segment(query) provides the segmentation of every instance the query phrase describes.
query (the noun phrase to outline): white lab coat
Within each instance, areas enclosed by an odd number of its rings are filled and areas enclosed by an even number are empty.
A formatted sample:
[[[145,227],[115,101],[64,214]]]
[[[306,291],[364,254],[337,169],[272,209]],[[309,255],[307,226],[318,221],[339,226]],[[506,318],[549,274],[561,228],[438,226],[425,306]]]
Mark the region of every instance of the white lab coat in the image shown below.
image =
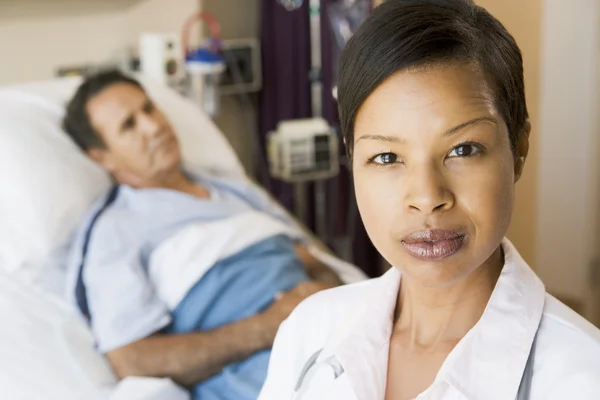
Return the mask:
[[[503,243],[505,254],[505,265],[485,311],[480,320],[447,357],[433,384],[416,398],[420,400],[512,400],[516,397],[533,341],[537,334],[530,400],[600,400],[600,331],[546,292],[542,283],[506,239]],[[398,269],[393,268],[382,277],[321,292],[304,301],[281,326],[274,345],[267,379],[258,400],[383,400],[385,395],[389,342],[401,275]],[[294,390],[306,361],[321,348],[316,364],[306,375],[299,393]],[[335,360],[338,372],[326,362]]]

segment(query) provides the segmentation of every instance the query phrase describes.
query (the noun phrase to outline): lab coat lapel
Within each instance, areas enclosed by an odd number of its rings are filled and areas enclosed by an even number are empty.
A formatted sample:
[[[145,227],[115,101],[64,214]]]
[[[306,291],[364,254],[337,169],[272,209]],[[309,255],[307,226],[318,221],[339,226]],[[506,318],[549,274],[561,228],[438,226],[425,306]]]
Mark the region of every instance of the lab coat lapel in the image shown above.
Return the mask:
[[[346,372],[338,380],[344,379],[352,387],[356,400],[364,400],[383,399],[385,394],[387,373],[389,342],[393,325],[393,319],[399,287],[401,274],[396,268],[392,268],[385,274],[379,278],[377,284],[373,286],[373,290],[361,310],[357,310],[357,317],[354,322],[348,325],[348,329],[344,331],[325,348],[319,359],[324,360],[332,356],[336,357]]]
[[[356,395],[353,389],[353,386],[348,375],[344,374],[338,378],[330,385],[329,385],[325,391],[316,395],[316,397],[310,397],[311,400],[331,400],[335,399],[346,400],[359,400]]]
[[[480,320],[452,352],[441,369],[438,378],[445,379],[469,399],[478,400],[498,400],[515,399],[533,342],[542,317],[545,298],[545,288],[540,280],[524,261],[510,242],[506,240],[502,243],[505,254],[505,265],[487,306]]]

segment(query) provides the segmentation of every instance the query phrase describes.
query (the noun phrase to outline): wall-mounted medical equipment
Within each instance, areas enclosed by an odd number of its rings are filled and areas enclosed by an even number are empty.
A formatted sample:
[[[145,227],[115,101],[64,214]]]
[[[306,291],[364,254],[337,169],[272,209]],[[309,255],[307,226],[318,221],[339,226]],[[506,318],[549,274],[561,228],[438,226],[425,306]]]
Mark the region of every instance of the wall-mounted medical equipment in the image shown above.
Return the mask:
[[[222,40],[221,54],[226,64],[226,68],[220,80],[220,91],[222,95],[243,94],[257,92],[262,88],[261,55],[260,44],[258,40],[254,38],[242,38],[238,39]]]
[[[339,167],[338,136],[332,127],[322,118],[283,121],[279,123],[276,131],[270,133],[268,139],[268,152],[271,174],[281,180],[293,183],[326,179],[335,176],[339,173]]]
[[[190,16],[183,26],[182,37],[183,57],[185,61],[185,67],[187,74],[186,89],[185,94],[194,101],[210,116],[215,116],[218,112],[220,103],[219,98],[220,94],[219,89],[221,77],[226,68],[225,61],[221,53],[222,48],[221,37],[221,28],[215,17],[208,13],[201,11]],[[199,21],[203,21],[207,23],[210,32],[210,36],[204,45],[192,50],[188,44],[191,28],[194,23]]]
[[[185,76],[181,54],[182,52],[180,37],[173,33],[144,33],[140,36],[139,45],[139,52],[141,73],[146,77],[164,85],[177,89],[179,89]]]
[[[185,65],[187,74],[185,95],[191,99],[203,109],[209,116],[215,116],[219,110],[219,88],[221,76],[225,69],[225,64],[223,59],[219,54],[203,48],[200,48],[188,53],[185,61]]]
[[[173,33],[145,33],[141,35],[139,45],[140,70],[143,76],[175,89],[193,101],[210,116],[216,115],[219,110],[220,83],[222,74],[226,69],[225,60],[222,55],[221,30],[219,23],[211,14],[204,12],[199,12],[192,15],[185,21],[181,35]],[[208,24],[210,35],[201,46],[193,49],[190,45],[190,35],[193,24],[201,20]]]

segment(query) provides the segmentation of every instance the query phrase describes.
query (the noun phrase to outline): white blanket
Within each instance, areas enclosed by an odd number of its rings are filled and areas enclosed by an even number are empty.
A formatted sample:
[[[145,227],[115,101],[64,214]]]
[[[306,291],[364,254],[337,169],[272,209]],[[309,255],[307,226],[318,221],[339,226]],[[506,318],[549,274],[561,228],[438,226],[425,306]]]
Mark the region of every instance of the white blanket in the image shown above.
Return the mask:
[[[192,224],[165,241],[153,252],[149,264],[149,275],[162,301],[172,310],[177,306],[196,282],[218,261],[226,258],[256,243],[273,236],[283,234],[295,239],[303,238],[307,243],[311,242],[296,225],[288,226],[282,222],[263,213],[255,211],[250,211],[222,221]],[[309,245],[308,250],[316,258],[333,269],[345,283],[357,282],[367,278],[358,268],[325,252],[314,245]]]
[[[149,275],[159,297],[172,310],[177,306],[196,282],[215,264],[220,260],[227,258],[248,247],[270,237],[281,234],[294,238],[298,238],[300,234],[297,229],[287,226],[280,221],[260,212],[250,211],[238,215],[234,217],[214,222],[192,224],[165,241],[153,252],[149,265]]]

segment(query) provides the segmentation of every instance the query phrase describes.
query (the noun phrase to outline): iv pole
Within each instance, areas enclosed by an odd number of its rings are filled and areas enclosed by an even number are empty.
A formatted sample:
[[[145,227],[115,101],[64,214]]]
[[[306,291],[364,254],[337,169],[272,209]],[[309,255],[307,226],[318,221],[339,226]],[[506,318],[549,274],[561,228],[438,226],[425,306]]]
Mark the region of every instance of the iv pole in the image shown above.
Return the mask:
[[[323,86],[322,82],[321,31],[321,0],[309,0],[308,9],[309,10],[311,62],[311,69],[309,73],[309,79],[311,83],[311,105],[312,117],[322,117],[323,113],[322,106],[322,100]],[[315,227],[316,235],[326,243],[328,237],[326,215],[326,184],[324,180],[317,180],[315,183]],[[306,222],[307,218],[306,213],[306,183],[301,182],[294,184],[294,212],[301,221]],[[289,0],[281,2],[288,10],[292,10],[298,7],[302,3],[295,0]]]
[[[309,77],[311,84],[311,105],[313,117],[321,117],[323,113],[322,95],[323,91],[322,75],[321,16],[321,0],[309,0],[310,45],[311,51],[311,68]],[[317,180],[315,184],[315,194],[316,234],[323,242],[327,243],[329,239],[333,239],[333,245],[338,253],[342,255],[345,260],[352,261],[352,245],[354,241],[352,233],[337,237],[331,238],[327,229],[326,216],[327,212],[326,203],[326,185],[324,180]],[[301,221],[306,222],[306,184],[301,182],[294,185],[294,197],[295,213]],[[291,11],[299,8],[304,0],[279,0],[285,8]],[[348,221],[351,231],[358,212],[353,204],[349,206],[348,213]],[[355,196],[350,196],[352,202]]]
[[[310,73],[311,89],[311,104],[313,117],[322,117],[323,113],[322,94],[323,94],[322,71],[321,21],[321,0],[309,0],[309,7],[310,29],[311,56],[311,69]],[[316,234],[323,241],[327,242],[326,199],[326,182],[318,179],[315,183],[315,194]]]

